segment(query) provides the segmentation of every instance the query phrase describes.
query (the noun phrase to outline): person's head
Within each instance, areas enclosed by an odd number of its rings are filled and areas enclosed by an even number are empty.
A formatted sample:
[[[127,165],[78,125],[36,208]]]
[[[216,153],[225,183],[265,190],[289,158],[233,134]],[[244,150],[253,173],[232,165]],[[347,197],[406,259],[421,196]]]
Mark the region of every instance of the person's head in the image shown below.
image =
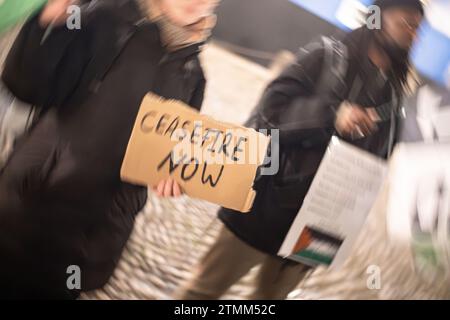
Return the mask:
[[[221,0],[138,0],[142,10],[146,13],[149,20],[158,24],[160,28],[161,40],[164,46],[171,51],[180,49],[189,45],[206,41],[216,23],[216,16],[213,12]]]
[[[384,51],[391,61],[392,79],[399,91],[408,90],[408,77],[410,70],[410,65],[409,54],[417,34],[424,15],[424,8],[421,0],[378,0],[373,4],[378,6],[381,10],[381,30],[374,30],[374,39],[377,46]]]
[[[155,0],[159,1],[161,9],[165,12],[166,16],[175,24],[182,27],[187,26],[194,24],[203,18],[211,15],[219,2],[219,0]]]
[[[374,3],[381,9],[381,15],[382,23],[380,32],[382,37],[392,45],[404,50],[409,50],[411,47],[417,35],[418,30],[424,15],[424,9],[421,0],[378,0]]]

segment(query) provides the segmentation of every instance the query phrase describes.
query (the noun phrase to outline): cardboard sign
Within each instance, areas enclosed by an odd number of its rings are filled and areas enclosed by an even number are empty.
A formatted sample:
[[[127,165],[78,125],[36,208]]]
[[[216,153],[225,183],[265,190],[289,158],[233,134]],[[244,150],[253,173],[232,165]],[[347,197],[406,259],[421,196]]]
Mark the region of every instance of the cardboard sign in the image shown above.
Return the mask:
[[[142,102],[128,146],[121,170],[121,180],[136,184],[151,186],[155,186],[162,180],[171,177],[177,181],[188,196],[209,201],[225,207],[247,213],[251,208],[255,197],[255,192],[252,188],[257,169],[263,162],[269,141],[268,137],[253,130],[239,126],[223,123],[206,116],[200,114],[195,110],[178,101],[167,100],[149,93]]]

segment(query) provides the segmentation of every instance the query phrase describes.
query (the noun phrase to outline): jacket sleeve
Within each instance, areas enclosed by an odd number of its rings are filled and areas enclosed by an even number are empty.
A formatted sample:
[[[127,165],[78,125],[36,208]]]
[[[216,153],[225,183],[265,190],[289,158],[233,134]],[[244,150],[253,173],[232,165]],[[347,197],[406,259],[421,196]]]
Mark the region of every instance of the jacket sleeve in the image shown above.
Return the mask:
[[[60,106],[75,88],[88,61],[90,56],[87,32],[85,25],[88,21],[84,21],[83,10],[81,18],[82,24],[82,29],[69,30],[65,25],[56,27],[52,29],[41,27],[39,23],[40,12],[30,18],[24,25],[16,39],[7,57],[2,75],[3,82],[14,95],[24,102],[43,107]]]
[[[280,143],[286,145],[302,143],[308,143],[312,144],[320,140],[328,139],[330,134],[329,131],[333,129],[335,113],[332,108],[332,104],[327,97],[316,93],[318,84],[322,76],[325,52],[322,46],[306,53],[298,54],[296,61],[285,69],[280,76],[273,81],[267,88],[264,93],[257,109],[258,115],[262,122],[262,127],[269,129],[278,129],[280,133]]]

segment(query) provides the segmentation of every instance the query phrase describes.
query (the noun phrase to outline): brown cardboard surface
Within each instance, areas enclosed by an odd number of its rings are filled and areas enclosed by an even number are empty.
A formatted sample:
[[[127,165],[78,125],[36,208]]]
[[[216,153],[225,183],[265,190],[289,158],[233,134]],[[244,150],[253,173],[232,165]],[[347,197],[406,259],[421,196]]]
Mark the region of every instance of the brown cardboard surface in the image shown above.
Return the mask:
[[[243,212],[248,212],[253,204],[255,192],[252,188],[258,166],[262,164],[269,141],[268,137],[254,130],[231,124],[221,122],[200,114],[194,109],[178,101],[167,100],[149,93],[143,100],[131,136],[121,170],[121,177],[123,181],[152,187],[157,185],[161,180],[171,177],[177,181],[188,196],[209,201],[225,207]],[[183,141],[183,149],[180,150],[180,137],[186,137]],[[176,155],[180,155],[179,160],[185,155],[184,162],[177,162]],[[208,156],[223,160],[218,163],[211,160]],[[185,129],[184,133],[175,129]]]

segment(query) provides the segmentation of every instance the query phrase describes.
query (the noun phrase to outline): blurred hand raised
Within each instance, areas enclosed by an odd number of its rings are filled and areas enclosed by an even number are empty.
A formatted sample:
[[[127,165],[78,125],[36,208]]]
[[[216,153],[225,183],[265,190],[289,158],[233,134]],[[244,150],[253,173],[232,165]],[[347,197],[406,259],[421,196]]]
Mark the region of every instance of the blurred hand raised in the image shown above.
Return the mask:
[[[41,26],[46,27],[53,23],[53,24],[58,25],[63,25],[65,22],[68,16],[67,10],[69,6],[79,3],[77,0],[49,0],[42,12],[39,21]]]
[[[359,106],[352,104],[348,102],[343,102],[339,108],[336,119],[335,126],[336,129],[340,135],[345,137],[356,138],[363,138],[370,135],[376,131],[377,129],[376,123],[372,116],[363,108]]]

